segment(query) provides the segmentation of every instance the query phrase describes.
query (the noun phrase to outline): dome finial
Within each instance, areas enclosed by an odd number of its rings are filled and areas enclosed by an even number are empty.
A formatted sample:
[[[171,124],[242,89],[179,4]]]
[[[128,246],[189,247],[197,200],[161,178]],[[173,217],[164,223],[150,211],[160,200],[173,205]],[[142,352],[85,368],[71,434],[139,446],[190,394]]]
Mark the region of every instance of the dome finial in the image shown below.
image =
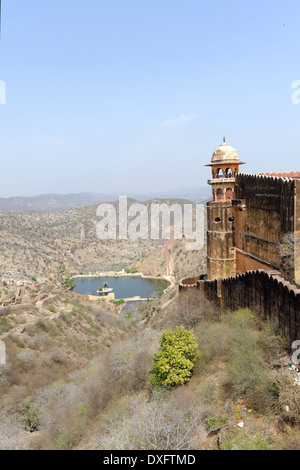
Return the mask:
[[[226,162],[239,161],[239,157],[238,157],[236,149],[235,149],[227,143],[226,142],[225,138],[224,136],[224,141],[214,152],[212,158],[212,163],[222,162]]]
[[[223,138],[223,142],[226,143],[226,137],[224,136]]]

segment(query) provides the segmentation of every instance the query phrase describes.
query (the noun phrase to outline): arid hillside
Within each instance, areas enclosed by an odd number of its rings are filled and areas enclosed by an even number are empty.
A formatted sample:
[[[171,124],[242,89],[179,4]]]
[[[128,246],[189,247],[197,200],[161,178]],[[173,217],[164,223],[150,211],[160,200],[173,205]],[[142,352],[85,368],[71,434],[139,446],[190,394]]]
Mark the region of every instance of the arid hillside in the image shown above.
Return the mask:
[[[80,370],[85,369],[88,378],[93,369],[91,361],[97,357],[101,366],[112,344],[126,338],[128,333],[128,323],[118,315],[120,307],[102,300],[90,301],[87,296],[80,296],[64,288],[51,285],[29,285],[20,288],[18,304],[0,308],[0,340],[5,342],[7,362],[5,366],[0,365],[0,422],[0,449],[19,449],[28,448],[31,436],[31,432],[35,430],[35,414],[32,401],[37,392],[49,389],[50,394],[47,399],[43,398],[43,403],[53,407],[54,400],[60,408],[60,398],[64,382],[70,374],[75,380],[79,380]],[[0,284],[0,295],[11,297],[14,289]],[[47,420],[50,426],[54,415],[48,414]],[[94,383],[88,393],[92,393]],[[63,426],[63,419],[59,425]]]
[[[0,449],[92,449],[153,450],[246,450],[299,449],[299,387],[295,383],[296,372],[289,367],[285,341],[276,332],[272,323],[262,321],[248,310],[221,312],[196,292],[178,296],[176,288],[125,316],[118,305],[104,300],[92,301],[55,285],[33,285],[20,288],[21,303],[10,308],[2,307],[0,314],[0,339],[6,343],[7,363],[0,368]],[[152,359],[159,346],[162,332],[179,326],[194,329],[198,349],[191,379],[187,384],[164,389],[155,389],[149,385],[149,372],[153,366]],[[12,295],[12,287],[0,285],[1,294]]]
[[[91,205],[57,212],[45,213],[26,212],[19,214],[0,213],[0,234],[1,238],[0,263],[0,278],[5,280],[49,282],[61,281],[72,274],[101,272],[112,270],[120,270],[134,265],[147,274],[171,274],[179,277],[199,271],[204,262],[200,251],[196,257],[194,252],[185,252],[185,240],[169,241],[160,239],[156,240],[123,240],[119,239],[111,240],[101,240],[97,238],[96,227],[100,219],[96,215],[97,205]],[[118,203],[114,204],[118,216]],[[181,205],[187,201],[178,200]],[[150,207],[151,200],[145,204]],[[174,201],[163,201],[169,204]]]

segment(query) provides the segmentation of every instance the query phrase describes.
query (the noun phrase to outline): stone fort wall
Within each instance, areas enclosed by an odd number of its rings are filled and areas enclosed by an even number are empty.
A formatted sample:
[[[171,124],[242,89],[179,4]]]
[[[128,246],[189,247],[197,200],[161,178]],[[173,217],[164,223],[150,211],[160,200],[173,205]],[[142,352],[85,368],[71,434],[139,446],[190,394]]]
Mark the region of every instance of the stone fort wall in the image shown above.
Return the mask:
[[[250,271],[240,275],[223,279],[218,279],[210,281],[201,279],[200,276],[183,280],[179,285],[179,292],[181,293],[191,289],[197,289],[204,294],[206,298],[210,300],[220,307],[235,310],[242,308],[249,308],[260,315],[264,320],[273,320],[281,332],[292,341],[300,339],[300,290],[282,278],[278,272],[264,271],[256,270],[258,271]]]
[[[223,206],[208,202],[208,266],[208,280],[204,280],[202,276],[195,276],[181,281],[178,291],[183,292],[188,289],[198,289],[219,307],[234,310],[248,307],[257,313],[265,320],[270,319],[274,321],[281,332],[292,341],[300,339],[300,289],[283,278],[279,272],[281,263],[279,248],[284,234],[293,233],[295,237],[300,236],[300,179],[295,179],[261,175],[240,174],[236,176],[234,201],[225,214]],[[223,272],[223,264],[217,259],[213,262],[213,258],[231,258],[228,254],[233,248],[235,259],[235,272]],[[288,274],[300,285],[300,255],[298,250],[295,254],[294,270]],[[230,219],[232,227],[228,225]]]
[[[251,270],[262,269],[269,270],[280,269],[279,245],[282,241],[282,235],[291,232],[300,235],[300,180],[274,177],[244,174],[239,174],[236,179],[235,192],[235,199],[233,203],[234,225],[234,245],[236,249],[236,268],[237,274]],[[295,262],[295,270],[290,277],[300,282],[299,271],[299,263]]]

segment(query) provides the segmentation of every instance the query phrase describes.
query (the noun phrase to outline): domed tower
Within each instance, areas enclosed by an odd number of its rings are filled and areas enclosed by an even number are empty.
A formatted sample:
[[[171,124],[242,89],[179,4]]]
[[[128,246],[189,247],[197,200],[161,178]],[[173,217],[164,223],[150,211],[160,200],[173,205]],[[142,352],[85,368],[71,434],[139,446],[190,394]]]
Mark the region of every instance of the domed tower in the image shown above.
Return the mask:
[[[226,143],[224,138],[223,144],[214,151],[210,164],[206,165],[212,167],[212,178],[208,182],[212,187],[213,197],[213,201],[207,204],[207,222],[208,226],[207,237],[207,261],[208,279],[223,278],[236,275],[236,254],[234,246],[234,220],[232,202],[235,195],[235,179],[239,171],[239,166],[245,162],[239,162],[239,158],[235,149]]]

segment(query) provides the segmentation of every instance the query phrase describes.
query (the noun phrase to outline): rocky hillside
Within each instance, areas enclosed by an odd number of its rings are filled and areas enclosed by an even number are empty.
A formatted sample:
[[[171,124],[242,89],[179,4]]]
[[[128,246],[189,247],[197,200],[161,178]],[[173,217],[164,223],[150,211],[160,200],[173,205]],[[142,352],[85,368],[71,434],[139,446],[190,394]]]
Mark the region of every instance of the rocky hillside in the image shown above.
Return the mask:
[[[142,449],[154,451],[169,450],[299,450],[299,387],[295,382],[295,371],[290,367],[285,342],[276,332],[274,325],[259,318],[247,310],[220,312],[196,291],[180,295],[175,289],[148,303],[126,317],[115,303],[104,300],[93,301],[53,285],[42,286],[38,285],[24,286],[13,294],[13,288],[0,284],[1,296],[15,296],[19,303],[9,307],[0,307],[0,339],[6,343],[7,364],[0,366],[0,449],[39,449],[62,450],[78,449],[113,450],[133,450]],[[160,391],[149,387],[149,371],[153,365],[152,359],[158,348],[162,332],[168,329],[176,329],[178,325],[193,328],[198,346],[198,353],[190,381],[183,385]]]
[[[120,270],[127,267],[135,266],[147,274],[174,274],[179,277],[186,274],[197,272],[203,263],[203,257],[193,252],[185,252],[185,240],[173,242],[160,239],[156,240],[98,240],[96,233],[96,226],[100,219],[96,215],[97,205],[91,205],[57,212],[43,213],[27,212],[19,214],[0,213],[0,233],[1,239],[0,262],[0,278],[6,281],[36,281],[44,282],[59,281],[73,273],[91,273],[112,270]],[[175,201],[182,204],[187,201]],[[114,202],[117,212],[118,204]]]

